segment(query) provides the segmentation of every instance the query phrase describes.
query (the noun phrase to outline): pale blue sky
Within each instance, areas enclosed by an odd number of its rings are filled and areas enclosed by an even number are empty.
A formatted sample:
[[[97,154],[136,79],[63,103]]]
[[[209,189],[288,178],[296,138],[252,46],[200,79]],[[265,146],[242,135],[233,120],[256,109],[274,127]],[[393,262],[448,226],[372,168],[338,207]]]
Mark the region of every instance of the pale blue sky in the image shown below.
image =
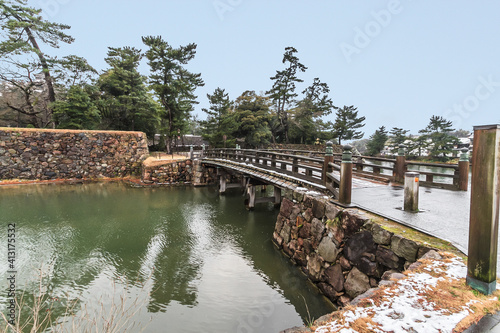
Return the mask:
[[[75,43],[60,50],[61,54],[76,54],[87,58],[91,65],[100,70],[107,68],[104,59],[108,47],[134,46],[144,50],[141,40],[142,35],[162,35],[173,47],[193,42],[198,44],[197,55],[188,68],[201,73],[206,85],[197,91],[200,104],[195,108],[201,119],[205,117],[200,108],[208,106],[206,95],[218,87],[225,88],[233,100],[246,90],[265,91],[273,85],[269,78],[282,68],[281,61],[285,46],[293,46],[298,49],[298,58],[309,69],[300,76],[305,81],[298,89],[299,93],[317,77],[330,86],[332,98],[336,106],[351,105],[358,107],[359,114],[366,116],[365,139],[380,126],[402,127],[414,133],[425,127],[433,114],[453,120],[455,128],[471,129],[475,125],[500,123],[500,1],[372,1],[236,0],[133,1],[87,0],[29,0],[30,5],[43,9],[50,20],[71,25],[70,34],[76,38]],[[140,71],[147,74],[145,61]]]

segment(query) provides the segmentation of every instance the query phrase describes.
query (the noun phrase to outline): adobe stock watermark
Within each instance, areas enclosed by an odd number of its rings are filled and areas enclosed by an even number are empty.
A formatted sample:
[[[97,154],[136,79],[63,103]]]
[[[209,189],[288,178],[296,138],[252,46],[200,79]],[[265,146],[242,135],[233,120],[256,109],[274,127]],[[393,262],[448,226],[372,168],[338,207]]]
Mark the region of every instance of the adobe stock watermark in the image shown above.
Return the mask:
[[[380,35],[385,28],[389,26],[392,21],[394,16],[398,15],[404,10],[400,0],[392,0],[387,4],[386,8],[378,11],[372,11],[370,14],[373,19],[369,21],[361,28],[358,26],[354,27],[354,35],[352,44],[342,42],[339,46],[347,62],[351,64],[353,55],[359,55],[362,51],[364,49],[369,46],[374,39]]]
[[[69,3],[73,1],[74,0],[38,0],[39,8],[43,9],[42,10],[42,15],[47,17],[45,18],[47,19],[52,18],[56,16],[59,13],[61,6],[67,5]]]
[[[243,3],[243,0],[217,0],[213,2],[213,6],[220,20],[223,21],[226,14],[226,13],[234,11],[235,8],[239,6]]]
[[[500,88],[500,81],[495,81],[492,74],[491,74],[486,77],[480,76],[476,79],[480,82],[475,88],[473,93],[464,98],[462,102],[454,104],[452,108],[447,109],[444,113],[443,117],[451,121],[452,121],[455,127],[459,128],[463,121],[468,118],[476,111],[480,108],[481,103],[491,97],[496,91],[499,86]]]

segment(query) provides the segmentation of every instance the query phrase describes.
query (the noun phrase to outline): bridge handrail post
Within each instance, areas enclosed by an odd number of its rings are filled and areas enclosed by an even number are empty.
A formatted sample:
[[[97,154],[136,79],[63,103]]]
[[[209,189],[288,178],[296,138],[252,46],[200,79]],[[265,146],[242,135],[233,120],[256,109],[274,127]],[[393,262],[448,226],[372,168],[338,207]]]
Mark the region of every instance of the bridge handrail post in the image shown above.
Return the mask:
[[[294,155],[293,159],[292,168],[292,172],[294,173],[298,173],[298,157],[295,157]]]
[[[205,144],[202,144],[202,147],[201,158],[204,158],[205,156]]]
[[[493,293],[496,289],[496,279],[498,236],[500,189],[500,124],[495,125],[475,126],[472,159],[472,168],[470,212],[469,228],[467,284],[473,288],[487,295]]]
[[[467,191],[468,189],[469,177],[469,161],[468,148],[462,148],[461,151],[462,153],[458,164],[459,170],[458,168],[459,175],[458,188],[462,191]]]
[[[340,203],[348,205],[351,204],[352,184],[352,147],[349,145],[344,145],[343,148],[342,160],[341,164],[340,177],[339,200]]]
[[[402,144],[400,144],[398,150],[398,155],[395,162],[393,176],[394,174],[394,181],[399,183],[403,183],[404,181],[404,175],[406,171],[406,163],[405,150],[406,146]]]
[[[271,153],[271,166],[272,168],[276,168],[276,155],[275,153]]]
[[[326,144],[324,160],[324,162],[322,170],[322,179],[323,185],[326,185],[328,179],[327,178],[327,174],[332,172],[331,168],[329,165],[329,163],[334,161],[333,156],[333,143],[329,140]]]

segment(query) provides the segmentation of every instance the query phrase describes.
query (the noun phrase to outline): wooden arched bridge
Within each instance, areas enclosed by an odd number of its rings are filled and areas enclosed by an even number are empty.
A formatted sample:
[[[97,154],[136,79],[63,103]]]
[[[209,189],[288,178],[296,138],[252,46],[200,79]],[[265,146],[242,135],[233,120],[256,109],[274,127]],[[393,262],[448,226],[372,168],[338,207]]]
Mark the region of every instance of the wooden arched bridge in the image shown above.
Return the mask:
[[[455,190],[467,190],[469,166],[467,152],[462,152],[461,160],[458,165],[419,163],[406,161],[402,146],[396,159],[361,156],[352,157],[351,147],[345,146],[342,154],[333,154],[332,144],[328,144],[325,152],[314,152],[299,150],[262,150],[231,148],[210,149],[202,152],[202,164],[217,167],[219,179],[219,192],[224,192],[229,188],[244,188],[249,198],[249,207],[253,208],[256,203],[263,202],[273,202],[278,205],[281,201],[281,190],[286,189],[293,189],[299,187],[304,187],[332,197],[342,205],[350,205],[352,187],[363,187],[382,186],[390,182],[403,183],[405,171],[418,169],[420,174],[425,177],[419,182],[423,186],[432,186]],[[274,185],[274,196],[270,198],[257,198],[256,193],[256,186]],[[426,167],[439,168],[439,172],[429,171]]]

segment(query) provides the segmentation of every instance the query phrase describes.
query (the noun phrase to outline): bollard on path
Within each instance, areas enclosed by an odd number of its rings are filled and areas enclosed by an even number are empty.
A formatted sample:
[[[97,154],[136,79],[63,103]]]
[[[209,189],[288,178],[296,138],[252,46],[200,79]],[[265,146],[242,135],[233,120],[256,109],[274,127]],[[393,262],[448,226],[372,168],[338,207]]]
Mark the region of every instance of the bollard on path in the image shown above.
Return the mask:
[[[461,191],[467,191],[468,189],[469,175],[469,161],[468,148],[462,148],[461,150],[462,154],[460,155],[459,164],[458,162],[459,168],[459,179],[458,186]]]
[[[404,181],[404,177],[406,169],[406,165],[405,150],[406,146],[402,144],[400,144],[398,150],[398,155],[396,158],[394,177],[394,181],[398,183],[403,183]]]
[[[419,203],[419,178],[420,174],[417,172],[406,172],[404,178],[404,206],[403,204],[404,211],[413,212],[418,212],[419,208],[418,209]]]
[[[471,196],[470,211],[468,259],[467,284],[482,293],[488,295],[496,291],[496,278],[498,235],[500,196],[500,125],[490,125],[488,126],[475,126],[473,147],[472,162]]]
[[[342,160],[341,164],[340,177],[339,198],[339,202],[343,204],[349,205],[351,204],[352,184],[352,147],[349,145],[345,145],[343,148]]]

